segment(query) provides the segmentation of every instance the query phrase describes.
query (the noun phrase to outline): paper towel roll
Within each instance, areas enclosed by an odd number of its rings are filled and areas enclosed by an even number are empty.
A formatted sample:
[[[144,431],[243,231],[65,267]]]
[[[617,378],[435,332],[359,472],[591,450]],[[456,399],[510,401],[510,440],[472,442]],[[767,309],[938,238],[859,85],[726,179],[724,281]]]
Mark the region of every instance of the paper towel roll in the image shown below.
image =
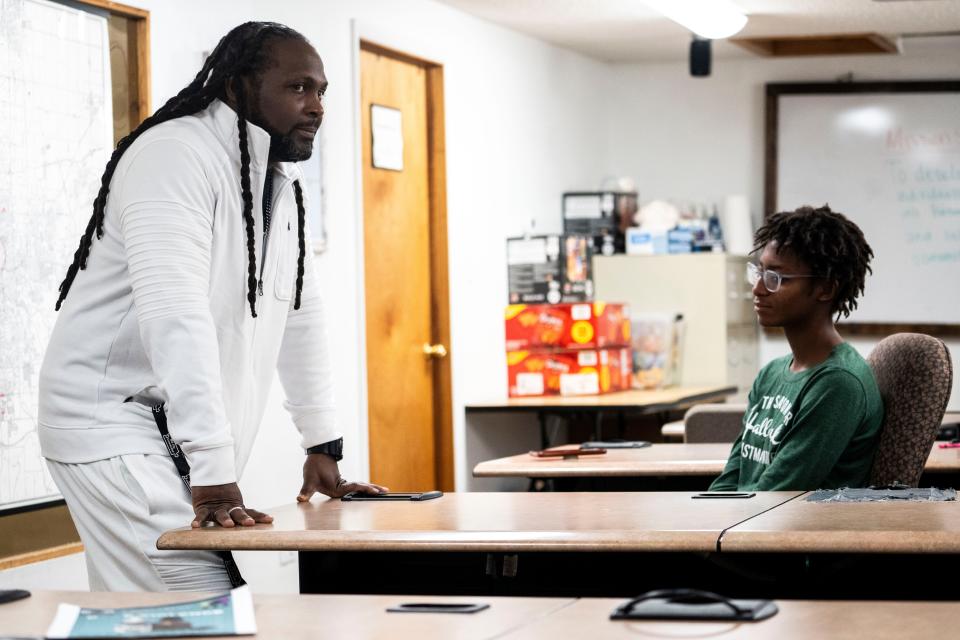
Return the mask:
[[[724,206],[723,231],[727,252],[733,255],[749,255],[753,248],[753,231],[748,197],[744,195],[731,195],[726,197]]]

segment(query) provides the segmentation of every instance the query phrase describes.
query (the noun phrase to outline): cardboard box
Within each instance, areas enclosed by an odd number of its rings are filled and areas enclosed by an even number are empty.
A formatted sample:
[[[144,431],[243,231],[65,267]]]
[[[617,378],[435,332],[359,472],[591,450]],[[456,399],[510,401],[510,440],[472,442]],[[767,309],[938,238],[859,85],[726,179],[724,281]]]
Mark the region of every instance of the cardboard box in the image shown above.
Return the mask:
[[[546,351],[515,351],[507,353],[508,390],[510,397],[552,395],[591,395],[631,389],[631,361],[629,347],[614,349]]]
[[[549,235],[507,239],[509,303],[550,303],[591,301],[593,297],[592,264],[592,239],[586,236],[572,235]]]
[[[599,191],[595,192],[569,192],[563,194],[563,210],[564,234],[580,234],[595,237],[595,250],[606,255],[613,253],[625,253],[624,234],[626,228],[634,224],[633,218],[638,209],[638,194],[634,192]],[[604,246],[609,246],[609,253],[603,251]]]
[[[594,302],[551,305],[511,305],[506,308],[505,317],[506,349],[512,351],[535,349],[585,349],[629,346],[631,331],[629,309],[625,304]]]

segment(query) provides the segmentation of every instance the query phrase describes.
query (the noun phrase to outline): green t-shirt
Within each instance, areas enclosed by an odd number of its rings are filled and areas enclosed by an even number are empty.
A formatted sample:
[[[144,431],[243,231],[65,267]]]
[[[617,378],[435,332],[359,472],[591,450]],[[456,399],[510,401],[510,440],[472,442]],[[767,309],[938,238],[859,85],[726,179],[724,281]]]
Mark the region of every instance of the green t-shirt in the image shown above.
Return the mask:
[[[786,356],[773,361],[760,371],[751,389],[741,431],[722,474],[712,484],[709,490],[809,490],[867,486],[883,415],[882,400],[873,375],[866,361],[846,342],[835,347],[827,359],[815,367],[796,373],[789,371],[793,356]]]

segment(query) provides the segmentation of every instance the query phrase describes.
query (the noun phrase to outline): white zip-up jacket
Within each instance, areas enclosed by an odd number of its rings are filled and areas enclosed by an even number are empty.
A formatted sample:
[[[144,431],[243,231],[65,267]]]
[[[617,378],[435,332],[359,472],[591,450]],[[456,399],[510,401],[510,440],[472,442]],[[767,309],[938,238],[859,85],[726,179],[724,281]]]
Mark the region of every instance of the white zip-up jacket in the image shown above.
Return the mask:
[[[102,240],[94,239],[86,270],[79,271],[59,314],[40,373],[39,437],[43,456],[64,463],[81,463],[132,453],[168,455],[148,405],[153,402],[165,402],[170,435],[179,442],[191,466],[191,483],[202,486],[236,482],[251,452],[275,370],[279,370],[286,401],[305,448],[342,437],[334,423],[331,365],[309,238],[300,310],[293,310],[299,244],[297,210],[292,183],[301,173],[294,163],[279,163],[275,174],[271,225],[264,257],[262,203],[270,134],[248,123],[257,277],[263,264],[263,290],[256,300],[257,318],[252,318],[247,298],[248,252],[242,209],[237,115],[228,105],[216,99],[205,111],[155,126],[140,136],[121,158],[110,185]]]

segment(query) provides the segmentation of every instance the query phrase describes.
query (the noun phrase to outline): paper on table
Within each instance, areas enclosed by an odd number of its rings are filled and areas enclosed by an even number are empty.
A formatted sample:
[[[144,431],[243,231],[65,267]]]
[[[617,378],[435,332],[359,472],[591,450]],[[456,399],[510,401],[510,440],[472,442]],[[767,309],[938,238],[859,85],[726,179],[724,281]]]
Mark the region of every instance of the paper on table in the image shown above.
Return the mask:
[[[223,594],[195,601],[154,606],[107,609],[88,608],[69,604],[60,604],[55,617],[45,637],[53,639],[104,638],[141,638],[250,635],[257,633],[252,598],[248,586],[243,586]]]

